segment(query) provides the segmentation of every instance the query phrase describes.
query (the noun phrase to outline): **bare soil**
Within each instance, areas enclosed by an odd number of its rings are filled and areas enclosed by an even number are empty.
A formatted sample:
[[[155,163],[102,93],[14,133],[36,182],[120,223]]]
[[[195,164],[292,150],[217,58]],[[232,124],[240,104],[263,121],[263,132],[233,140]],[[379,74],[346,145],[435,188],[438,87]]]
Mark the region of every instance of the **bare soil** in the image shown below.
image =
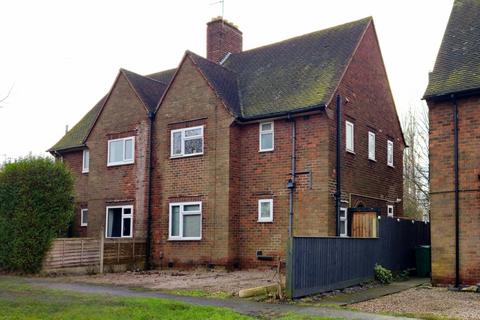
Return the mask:
[[[376,313],[381,312],[423,315],[432,315],[456,319],[480,319],[480,293],[458,292],[449,291],[447,288],[442,288],[426,286],[422,286],[398,293],[367,301],[355,304],[349,305],[349,307],[366,312],[372,312]]]
[[[229,295],[238,295],[238,290],[278,283],[278,276],[274,270],[245,270],[228,272],[223,270],[212,270],[198,269],[196,270],[165,270],[113,273],[109,273],[101,275],[75,276],[62,277],[59,279],[85,283],[100,284],[119,285],[133,287],[139,287],[148,289],[173,291],[176,290],[199,290],[211,293],[223,292]]]

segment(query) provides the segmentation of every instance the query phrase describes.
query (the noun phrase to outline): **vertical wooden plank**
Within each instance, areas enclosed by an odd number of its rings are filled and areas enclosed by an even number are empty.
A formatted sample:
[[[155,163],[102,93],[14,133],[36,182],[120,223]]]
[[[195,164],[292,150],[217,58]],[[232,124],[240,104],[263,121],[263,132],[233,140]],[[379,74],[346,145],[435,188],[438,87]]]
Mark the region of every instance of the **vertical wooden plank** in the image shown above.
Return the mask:
[[[104,233],[103,227],[102,229],[101,227],[100,236],[99,252],[100,258],[99,256],[100,260],[99,263],[100,263],[99,267],[99,271],[102,275],[104,271]]]

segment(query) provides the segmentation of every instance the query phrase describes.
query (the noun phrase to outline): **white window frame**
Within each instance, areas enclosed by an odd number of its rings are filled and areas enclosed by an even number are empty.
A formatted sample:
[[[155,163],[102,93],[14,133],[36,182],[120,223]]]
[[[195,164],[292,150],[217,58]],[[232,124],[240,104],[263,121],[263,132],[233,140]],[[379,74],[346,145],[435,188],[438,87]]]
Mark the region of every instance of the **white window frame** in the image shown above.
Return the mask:
[[[391,167],[395,166],[394,165],[394,142],[390,140],[387,140],[387,165]]]
[[[121,138],[116,139],[108,140],[107,161],[107,166],[117,166],[121,165],[132,164],[134,163],[135,155],[135,139],[134,135],[129,137]],[[113,142],[117,142],[118,141],[123,141],[123,159],[122,161],[118,161],[110,162],[110,153],[111,145]],[[125,154],[126,154],[126,150],[125,145],[128,140],[132,140],[132,159],[126,159]]]
[[[89,171],[89,164],[90,160],[89,149],[85,149],[83,150],[82,159],[82,173],[88,173]],[[87,160],[89,161],[86,161]]]
[[[171,130],[171,139],[170,143],[171,147],[171,155],[170,153],[171,158],[177,158],[195,156],[204,154],[204,125],[201,126],[189,127],[179,129]],[[190,140],[197,139],[201,136],[202,144],[202,151],[200,152],[189,154],[185,154],[185,140]],[[181,153],[179,154],[174,154],[174,149],[173,138],[174,134],[180,132],[181,132]],[[185,131],[191,130],[195,130],[193,129],[201,129],[201,135],[192,136],[190,137],[185,137]]]
[[[376,135],[374,132],[370,131],[368,133],[368,159],[374,161],[376,161]]]
[[[196,202],[177,202],[169,204],[169,236],[168,240],[179,240],[183,241],[202,240],[203,224],[202,202],[198,201]],[[200,215],[200,237],[183,237],[183,219],[184,215]],[[180,206],[179,217],[179,236],[172,236],[172,206]],[[183,207],[189,205],[199,205],[199,211],[184,211]]]
[[[273,199],[259,199],[258,202],[258,222],[273,222]],[[262,217],[261,214],[261,207],[262,203],[269,203],[270,205],[270,213],[269,217]]]
[[[134,212],[133,205],[122,205],[118,206],[107,206],[106,209],[105,238],[112,239],[129,238],[133,238],[133,232],[134,218],[133,220]],[[122,210],[121,225],[121,236],[119,237],[109,237],[108,234],[108,210],[111,209],[117,209],[119,208],[123,209]],[[129,218],[131,219],[130,228],[130,234],[129,236],[125,236],[123,235],[124,225],[124,220],[125,218]],[[131,214],[126,214],[124,213],[125,209],[130,209]]]
[[[80,226],[84,227],[87,226],[88,226],[88,208],[82,208],[81,211],[80,222]],[[87,221],[85,224],[84,219],[84,215],[86,211],[87,213]]]
[[[387,205],[387,216],[389,217],[393,217],[394,215],[394,206],[392,205]],[[391,208],[391,212],[390,214],[390,210]]]
[[[266,152],[273,151],[275,143],[274,144],[275,139],[274,128],[274,121],[270,121],[272,122],[263,122],[259,123],[259,152]],[[272,147],[270,148],[262,148],[262,138],[261,140],[263,134],[271,134],[272,136]],[[271,129],[269,130],[264,130],[262,129],[262,125],[266,125],[264,124],[271,124]]]
[[[354,123],[350,122],[351,121],[346,121],[345,124],[345,141],[346,151],[352,153],[354,153],[354,144],[355,146],[354,138],[355,134],[354,133]],[[349,127],[351,127],[351,146],[350,148],[348,141],[349,143],[348,128]]]
[[[340,217],[339,218],[340,222],[345,222],[345,231],[344,233],[340,233],[339,237],[348,237],[348,212],[347,208],[343,207],[341,207],[340,210],[342,212],[344,212],[344,216],[342,218],[342,213],[340,213]]]

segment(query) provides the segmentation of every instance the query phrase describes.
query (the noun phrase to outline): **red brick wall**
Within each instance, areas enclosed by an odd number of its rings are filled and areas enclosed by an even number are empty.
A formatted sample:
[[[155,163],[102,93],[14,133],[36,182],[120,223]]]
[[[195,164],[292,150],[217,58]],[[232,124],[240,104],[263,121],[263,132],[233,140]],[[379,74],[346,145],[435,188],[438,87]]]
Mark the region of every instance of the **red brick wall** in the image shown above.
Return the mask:
[[[342,168],[342,200],[347,201],[350,208],[362,203],[366,207],[379,207],[382,214],[386,214],[387,205],[394,205],[394,216],[403,216],[403,203],[396,203],[396,199],[403,199],[403,151],[404,147],[401,128],[396,113],[395,105],[391,93],[380,50],[373,26],[370,24],[350,64],[338,89],[338,93],[342,96],[342,133],[341,146]],[[336,106],[335,99],[329,106],[328,114],[331,121],[330,170],[332,195],[335,191],[336,135]],[[345,148],[345,120],[354,123],[354,154],[347,152]],[[376,133],[376,162],[368,159],[368,131]],[[387,140],[394,141],[394,168],[387,165]],[[330,196],[330,205],[331,215],[335,217],[335,203],[334,198]],[[331,219],[331,230],[335,231],[335,220]]]
[[[434,283],[439,284],[455,283],[455,214],[454,189],[454,160],[453,109],[451,101],[437,102],[429,101],[430,133],[430,184],[431,206],[430,218],[431,223],[432,259],[432,278]],[[480,282],[480,182],[479,178],[480,170],[480,131],[480,97],[471,98],[458,100],[459,112],[459,187],[461,191],[459,195],[460,227],[460,277],[462,283],[472,284]]]
[[[230,22],[216,18],[207,24],[207,59],[217,62],[224,58],[227,53],[237,53],[242,51],[242,32]]]

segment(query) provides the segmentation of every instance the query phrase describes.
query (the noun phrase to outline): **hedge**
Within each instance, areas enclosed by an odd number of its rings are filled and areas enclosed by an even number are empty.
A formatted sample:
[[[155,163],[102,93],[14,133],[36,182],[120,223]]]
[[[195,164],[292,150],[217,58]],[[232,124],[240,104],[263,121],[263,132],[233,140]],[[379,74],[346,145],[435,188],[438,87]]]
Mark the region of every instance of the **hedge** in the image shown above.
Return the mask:
[[[50,246],[52,241],[60,234],[64,233],[73,217],[74,212],[73,205],[73,178],[62,162],[42,157],[28,157],[6,164],[0,171],[0,268],[9,271],[32,273],[38,272],[41,268],[43,258]]]

